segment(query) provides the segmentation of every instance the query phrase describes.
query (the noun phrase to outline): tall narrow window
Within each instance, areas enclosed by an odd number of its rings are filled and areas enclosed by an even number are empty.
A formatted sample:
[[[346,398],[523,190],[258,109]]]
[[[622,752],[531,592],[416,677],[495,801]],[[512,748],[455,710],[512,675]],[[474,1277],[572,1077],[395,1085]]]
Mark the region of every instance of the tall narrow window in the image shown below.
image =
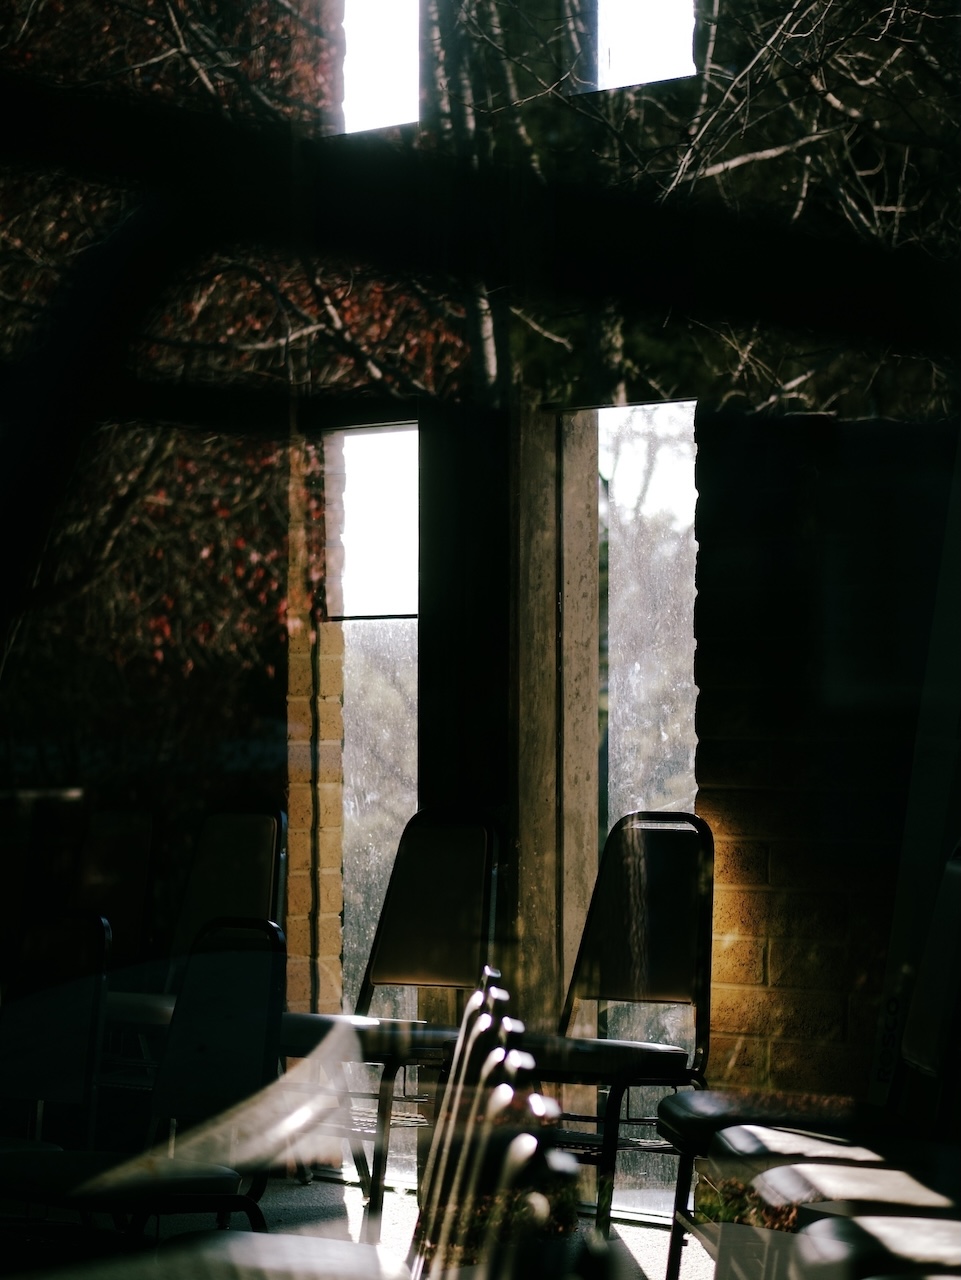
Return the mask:
[[[693,58],[694,8],[691,0],[598,0],[597,17],[597,38],[598,52],[597,85],[601,90],[676,78],[696,74]]]
[[[419,21],[417,0],[346,0],[344,22],[346,49],[344,65],[344,109],[346,132],[354,132],[416,121],[418,117],[419,68],[418,55]]]
[[[326,440],[327,459],[337,458],[343,469],[343,507],[327,514],[338,523],[343,553],[339,600],[328,591],[328,614],[342,622],[344,639],[343,744],[344,797],[343,836],[344,941],[343,946],[344,1007],[353,1010],[401,831],[417,806],[416,771],[417,607],[418,571],[418,463],[416,426],[338,432]],[[383,1012],[400,1013],[400,1009],[389,1005]]]
[[[622,815],[638,810],[693,811],[695,796],[694,572],[695,566],[694,401],[599,410],[600,656],[600,839]],[[610,1005],[599,1013],[599,1031],[612,1037],[689,1044],[694,1031],[689,1007]],[[676,1171],[665,1157],[634,1153],[622,1159],[615,1192],[618,1209],[669,1215]],[[652,1115],[662,1090],[635,1090],[630,1101],[633,1114]]]
[[[327,501],[328,616],[341,624],[343,635],[343,832],[342,849],[343,903],[343,1008],[353,1012],[402,830],[417,808],[417,625],[419,537],[418,431],[413,423],[391,427],[341,431],[325,437],[325,468],[340,477],[335,489],[343,501]],[[410,989],[378,988],[371,1014],[416,1018],[416,993]],[[389,1177],[406,1184],[415,1178],[416,1155],[413,1130],[391,1142]],[[378,1071],[358,1065],[350,1070],[353,1087],[377,1091]]]

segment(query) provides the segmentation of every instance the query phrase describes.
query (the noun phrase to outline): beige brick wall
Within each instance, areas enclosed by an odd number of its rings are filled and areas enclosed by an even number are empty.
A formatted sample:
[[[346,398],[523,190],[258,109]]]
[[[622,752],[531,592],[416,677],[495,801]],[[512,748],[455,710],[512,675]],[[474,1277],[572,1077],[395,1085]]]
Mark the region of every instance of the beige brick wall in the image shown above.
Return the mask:
[[[324,522],[324,504],[306,503],[306,485],[319,483],[305,463],[307,446],[301,441],[291,445],[289,604],[289,668],[287,697],[289,860],[287,914],[288,964],[288,1007],[294,1011],[337,1012],[341,1007],[342,986],[343,662],[342,624],[316,620],[311,583],[316,584],[320,546],[324,549],[325,568],[329,567],[326,528],[311,527],[310,520]]]

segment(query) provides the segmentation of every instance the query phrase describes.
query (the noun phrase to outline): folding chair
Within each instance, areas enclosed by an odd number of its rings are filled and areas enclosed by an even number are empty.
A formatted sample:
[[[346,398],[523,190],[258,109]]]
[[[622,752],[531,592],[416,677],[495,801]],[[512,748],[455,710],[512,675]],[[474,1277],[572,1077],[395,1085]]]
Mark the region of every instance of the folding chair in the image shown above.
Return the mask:
[[[253,1195],[242,1190],[244,1171],[231,1167],[229,1143],[218,1152],[218,1160],[180,1159],[174,1153],[177,1130],[195,1128],[253,1095],[278,1075],[280,1018],[285,994],[286,947],[280,927],[267,921],[228,918],[209,923],[192,947],[151,1095],[154,1138],[163,1125],[167,1131],[167,1155],[155,1148],[139,1158],[103,1151],[20,1152],[0,1158],[0,1196],[9,1200],[89,1214],[108,1213],[130,1234],[140,1234],[151,1216],[175,1213],[214,1213],[224,1224],[235,1211],[244,1213],[254,1230],[266,1231],[266,1223]]]
[[[681,1094],[663,1099],[658,1108],[658,1131],[681,1152],[666,1280],[677,1280],[683,1239],[698,1225],[687,1207],[692,1175],[697,1164],[701,1201],[723,1199],[720,1186],[743,1186],[751,1201],[783,1212],[790,1204],[801,1205],[812,1178],[839,1191],[846,1184],[852,1205],[861,1198],[862,1168],[889,1172],[882,1184],[892,1187],[891,1171],[908,1171],[940,1193],[946,1190],[957,1199],[957,1037],[961,1011],[961,937],[957,925],[961,912],[961,849],[956,849],[945,865],[912,995],[900,1049],[900,1065],[889,1102],[882,1108],[829,1099],[820,1107],[786,1107],[781,1101],[706,1091],[697,1095]],[[954,1146],[943,1147],[946,1135]],[[846,1179],[844,1165],[853,1167]]]
[[[375,1241],[379,1231],[396,1078],[403,1068],[441,1066],[457,1033],[457,1028],[399,1019],[373,1019],[366,1016],[378,986],[410,986],[470,991],[489,957],[492,914],[492,888],[496,844],[492,827],[480,819],[464,815],[463,810],[421,810],[409,820],[402,834],[353,1015],[285,1014],[282,1050],[291,1057],[306,1057],[332,1027],[347,1021],[357,1032],[364,1062],[383,1066],[374,1116],[355,1110],[351,1128],[346,1132],[361,1180],[367,1183],[366,1238]],[[373,1138],[373,1154],[368,1173],[363,1141]]]
[[[598,1115],[567,1115],[566,1119],[591,1126],[583,1132],[564,1127],[557,1143],[598,1170],[596,1227],[604,1236],[609,1232],[617,1152],[627,1150],[672,1154],[675,1148],[653,1133],[654,1115],[620,1115],[625,1097],[633,1086],[704,1087],[709,1044],[713,882],[713,838],[706,822],[687,813],[638,812],[619,819],[606,841],[559,1027],[560,1037],[527,1037],[542,1081],[603,1086],[608,1093]],[[690,1052],[681,1047],[641,1041],[568,1036],[578,1003],[596,999],[601,1018],[605,1002],[687,1006],[693,1016],[693,1046]]]
[[[79,854],[75,880],[75,907],[98,913],[110,922],[111,931],[110,966],[112,970],[128,967],[142,958],[147,896],[151,870],[151,815],[140,810],[95,810],[90,816]]]
[[[138,1070],[148,1087],[153,1071],[153,1055],[144,1052],[144,1037],[151,1035],[162,1038],[169,1025],[188,955],[198,935],[214,919],[228,917],[270,920],[283,927],[286,896],[287,858],[287,814],[281,813],[222,813],[208,815],[201,826],[177,918],[159,990],[141,981],[152,975],[142,966],[112,972],[107,1000],[107,1026],[110,1033],[139,1035],[139,1056],[120,1053],[113,1062],[105,1082],[132,1085]]]
[[[110,929],[108,922],[98,915],[81,911],[31,924],[22,931],[14,970],[0,997],[0,1099],[21,1115],[13,1130],[0,1139],[0,1153],[27,1152],[43,1147],[58,1148],[62,1133],[53,1144],[44,1141],[44,1124],[57,1119],[80,1136],[81,1143],[91,1143],[95,1129],[97,1084],[101,1051]]]

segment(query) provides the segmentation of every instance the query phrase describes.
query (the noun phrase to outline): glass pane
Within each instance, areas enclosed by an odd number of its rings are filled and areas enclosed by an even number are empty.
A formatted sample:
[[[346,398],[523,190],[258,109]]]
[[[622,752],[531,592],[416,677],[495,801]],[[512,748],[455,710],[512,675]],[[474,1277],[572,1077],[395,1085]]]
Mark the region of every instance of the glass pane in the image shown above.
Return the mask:
[[[601,840],[621,815],[638,810],[693,810],[695,798],[695,685],[693,680],[695,568],[694,402],[682,402],[599,411],[599,509],[601,564]],[[693,1046],[693,1020],[690,1007],[667,1005],[611,1005],[600,1011],[599,1028],[610,1037]],[[614,1207],[652,1214],[670,1214],[675,1169],[671,1159],[643,1153],[619,1156]],[[628,1106],[633,1117],[653,1116],[662,1089],[631,1090]]]
[[[344,839],[343,850],[344,910],[343,927],[344,1009],[354,1009],[400,836],[406,823],[417,808],[417,619],[379,619],[345,622],[344,725]],[[393,1182],[412,1183],[416,1180],[416,1129],[396,1129],[390,1139],[388,1176]],[[378,988],[370,1011],[373,1015],[416,1018],[416,991],[412,988]],[[375,1094],[380,1071],[358,1064],[350,1069],[351,1087]],[[399,1088],[416,1089],[415,1072],[399,1076]]]
[[[343,496],[343,612],[345,616],[370,615],[416,614],[418,606],[418,434],[415,426],[337,433],[342,440],[345,477]]]
[[[693,59],[694,7],[690,0],[598,0],[598,88],[608,89],[695,75],[695,67]]]
[[[599,415],[601,489],[602,553],[607,555],[607,649],[606,656],[607,694],[607,829],[625,813],[640,809],[691,810],[694,802],[695,701],[693,616],[695,584],[693,401],[601,411]]]
[[[416,810],[417,623],[413,618],[345,622],[344,731],[344,1009],[350,1012],[354,1007],[403,826]],[[378,994],[377,1015],[415,1017],[416,1001]]]
[[[354,132],[416,121],[418,117],[419,59],[418,0],[346,0],[344,22],[346,53],[344,64],[344,111],[346,132]]]

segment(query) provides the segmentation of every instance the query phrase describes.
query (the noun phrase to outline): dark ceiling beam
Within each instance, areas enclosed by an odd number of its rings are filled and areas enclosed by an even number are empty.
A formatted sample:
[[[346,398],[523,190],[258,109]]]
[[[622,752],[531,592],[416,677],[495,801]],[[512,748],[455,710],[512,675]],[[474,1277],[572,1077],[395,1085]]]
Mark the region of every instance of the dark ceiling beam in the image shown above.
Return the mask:
[[[960,333],[956,264],[937,263],[909,248],[888,252],[848,238],[814,239],[768,223],[670,209],[643,196],[575,182],[543,184],[526,172],[499,170],[480,175],[455,161],[415,148],[413,129],[398,143],[374,134],[305,141],[284,127],[254,127],[154,103],[124,103],[11,77],[0,77],[0,112],[23,125],[1,131],[0,162],[51,167],[160,194],[189,226],[194,247],[246,239],[438,278],[483,279],[489,287],[510,286],[514,295],[587,301],[613,295],[642,313],[685,315],[707,321],[764,322],[919,352],[955,351]]]

